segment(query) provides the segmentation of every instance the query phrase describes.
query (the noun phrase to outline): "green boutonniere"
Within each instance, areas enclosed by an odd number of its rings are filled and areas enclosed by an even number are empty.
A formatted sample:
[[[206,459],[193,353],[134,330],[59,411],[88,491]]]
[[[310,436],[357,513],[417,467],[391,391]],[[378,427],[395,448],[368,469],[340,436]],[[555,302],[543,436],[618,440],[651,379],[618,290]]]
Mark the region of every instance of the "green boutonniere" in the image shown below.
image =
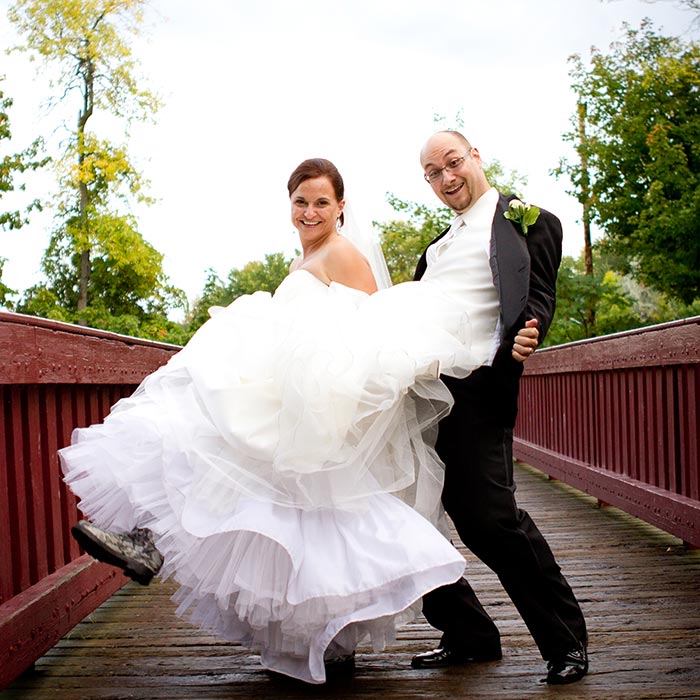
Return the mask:
[[[509,220],[520,224],[523,235],[528,235],[528,227],[533,225],[537,221],[540,211],[538,207],[531,205],[527,205],[519,200],[515,199],[510,202],[508,210],[504,213],[504,217]]]

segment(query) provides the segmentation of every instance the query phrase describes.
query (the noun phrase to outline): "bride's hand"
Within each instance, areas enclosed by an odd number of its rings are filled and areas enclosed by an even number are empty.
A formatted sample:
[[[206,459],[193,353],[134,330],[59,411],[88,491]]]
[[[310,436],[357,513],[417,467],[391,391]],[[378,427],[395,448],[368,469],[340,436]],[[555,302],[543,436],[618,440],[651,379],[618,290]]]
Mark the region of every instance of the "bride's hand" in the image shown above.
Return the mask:
[[[526,323],[524,328],[519,330],[515,338],[514,345],[512,351],[512,356],[516,361],[523,362],[531,356],[535,351],[538,345],[539,331],[537,327],[538,322],[537,319],[529,319]]]

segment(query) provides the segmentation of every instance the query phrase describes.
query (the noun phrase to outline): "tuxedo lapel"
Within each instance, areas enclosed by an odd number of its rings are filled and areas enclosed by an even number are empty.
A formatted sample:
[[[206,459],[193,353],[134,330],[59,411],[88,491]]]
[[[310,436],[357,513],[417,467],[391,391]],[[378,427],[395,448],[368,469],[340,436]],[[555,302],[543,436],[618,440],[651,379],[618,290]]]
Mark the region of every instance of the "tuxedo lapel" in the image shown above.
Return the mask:
[[[443,232],[430,242],[430,244],[426,247],[417,264],[414,276],[414,280],[420,280],[427,269],[427,252],[428,248],[442,239],[450,230],[451,226],[448,226]]]
[[[506,335],[518,322],[526,306],[529,292],[530,260],[525,236],[519,233],[519,229],[504,217],[510,198],[500,194],[492,226],[490,262],[496,288],[499,295],[502,319]]]

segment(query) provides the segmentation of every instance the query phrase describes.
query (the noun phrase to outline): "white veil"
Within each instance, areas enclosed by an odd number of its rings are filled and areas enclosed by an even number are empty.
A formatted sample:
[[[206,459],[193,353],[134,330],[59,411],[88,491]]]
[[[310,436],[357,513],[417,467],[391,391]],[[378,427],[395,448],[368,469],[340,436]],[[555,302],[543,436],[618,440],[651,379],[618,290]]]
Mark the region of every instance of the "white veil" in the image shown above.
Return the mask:
[[[375,278],[378,289],[390,287],[392,283],[387,264],[380,245],[378,234],[371,222],[359,221],[354,207],[346,203],[343,212],[344,222],[340,230],[341,234],[356,246],[369,262],[372,271]]]

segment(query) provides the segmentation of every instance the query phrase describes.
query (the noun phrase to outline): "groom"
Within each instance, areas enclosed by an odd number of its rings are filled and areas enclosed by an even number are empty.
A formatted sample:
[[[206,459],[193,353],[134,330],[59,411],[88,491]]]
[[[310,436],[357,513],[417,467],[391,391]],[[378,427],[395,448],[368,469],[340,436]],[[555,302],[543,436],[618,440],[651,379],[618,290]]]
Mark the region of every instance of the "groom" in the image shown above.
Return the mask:
[[[468,279],[470,293],[477,287],[479,318],[493,333],[492,363],[461,379],[442,377],[456,400],[452,411],[440,424],[436,448],[446,467],[443,503],[465,545],[489,566],[498,576],[527,625],[547,665],[547,684],[567,684],[581,679],[588,671],[586,627],[582,612],[549,547],[530,516],[518,507],[514,497],[512,432],[516,416],[522,361],[530,352],[518,345],[517,329],[536,326],[542,340],[551,323],[555,307],[555,283],[561,256],[562,231],[559,219],[544,210],[527,230],[504,216],[513,197],[505,197],[491,187],[484,174],[479,153],[459,132],[441,131],[430,137],[420,154],[425,177],[439,199],[457,214],[452,226],[432,242],[418,262],[415,279],[438,279],[458,292]],[[444,633],[439,648],[413,657],[413,668],[430,668],[501,659],[500,634],[465,578],[434,591],[424,597],[424,614],[429,622]]]

